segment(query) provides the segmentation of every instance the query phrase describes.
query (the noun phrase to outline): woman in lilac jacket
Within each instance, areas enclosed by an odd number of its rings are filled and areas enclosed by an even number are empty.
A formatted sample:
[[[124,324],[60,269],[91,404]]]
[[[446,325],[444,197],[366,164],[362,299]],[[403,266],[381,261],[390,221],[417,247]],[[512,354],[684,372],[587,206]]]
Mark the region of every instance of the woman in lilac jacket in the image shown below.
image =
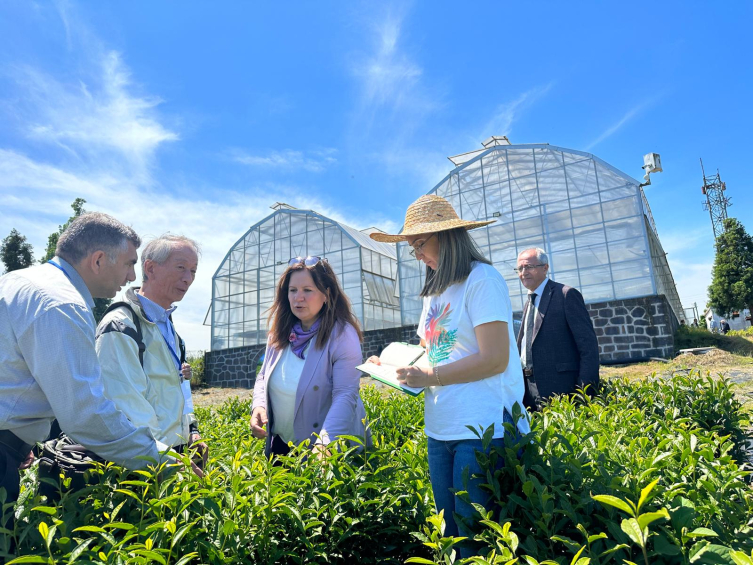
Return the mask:
[[[357,319],[352,313],[348,299],[341,289],[334,272],[325,259],[318,257],[292,258],[276,287],[276,296],[269,318],[271,324],[264,361],[254,386],[251,426],[253,437],[266,438],[265,454],[288,454],[290,442],[297,445],[308,439],[312,448],[324,454],[327,444],[342,435],[361,436],[370,444],[370,436],[365,424],[366,414],[359,392],[360,371],[355,367],[362,363],[361,341],[362,336]]]

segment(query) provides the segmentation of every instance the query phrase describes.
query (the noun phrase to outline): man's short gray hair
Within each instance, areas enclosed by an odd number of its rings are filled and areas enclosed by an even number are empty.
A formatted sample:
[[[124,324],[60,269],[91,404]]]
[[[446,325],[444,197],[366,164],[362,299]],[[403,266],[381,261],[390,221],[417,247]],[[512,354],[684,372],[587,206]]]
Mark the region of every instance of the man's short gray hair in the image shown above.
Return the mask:
[[[193,240],[187,237],[168,233],[160,236],[150,241],[145,247],[141,255],[142,281],[147,281],[147,277],[145,269],[146,260],[150,260],[157,264],[162,265],[167,261],[175,246],[182,244],[188,244],[192,246],[199,257],[201,253],[199,245]]]
[[[541,248],[530,248],[524,250],[519,253],[518,257],[524,253],[535,252],[537,263],[544,265],[548,265],[548,257],[545,251]]]
[[[137,248],[141,245],[141,239],[131,227],[127,226],[111,216],[100,212],[87,212],[74,219],[61,235],[57,243],[55,254],[74,266],[97,250],[105,252],[110,262],[115,264],[119,254],[127,251],[129,241]]]

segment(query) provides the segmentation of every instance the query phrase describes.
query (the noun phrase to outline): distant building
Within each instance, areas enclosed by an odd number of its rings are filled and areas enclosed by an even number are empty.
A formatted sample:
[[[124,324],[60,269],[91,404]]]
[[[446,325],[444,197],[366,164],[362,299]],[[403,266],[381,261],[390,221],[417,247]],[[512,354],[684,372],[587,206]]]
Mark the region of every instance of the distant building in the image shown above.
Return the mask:
[[[708,308],[704,314],[708,328],[712,328],[712,322],[716,322],[714,327],[719,328],[719,323],[722,318],[726,319],[729,325],[731,330],[743,330],[751,327],[751,314],[748,309],[733,312],[730,316],[722,316],[713,311],[712,309]]]

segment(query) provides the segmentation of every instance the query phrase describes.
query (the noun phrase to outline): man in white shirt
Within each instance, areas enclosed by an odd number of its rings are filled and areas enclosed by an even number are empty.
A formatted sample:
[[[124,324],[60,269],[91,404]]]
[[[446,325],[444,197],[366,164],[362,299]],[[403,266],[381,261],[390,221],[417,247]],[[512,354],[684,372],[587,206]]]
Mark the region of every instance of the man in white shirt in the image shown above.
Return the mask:
[[[167,446],[156,441],[146,426],[136,427],[105,396],[94,341],[95,321],[92,313],[94,297],[112,298],[122,286],[135,279],[134,269],[140,238],[132,229],[106,214],[89,212],[76,218],[61,236],[57,245],[55,258],[46,264],[12,272],[0,277],[0,474],[0,489],[5,489],[8,502],[16,501],[19,493],[19,466],[28,456],[34,444],[47,438],[54,418],[69,436],[101,457],[130,468],[146,467],[149,463],[144,458],[158,459]],[[12,511],[5,518],[12,522]]]

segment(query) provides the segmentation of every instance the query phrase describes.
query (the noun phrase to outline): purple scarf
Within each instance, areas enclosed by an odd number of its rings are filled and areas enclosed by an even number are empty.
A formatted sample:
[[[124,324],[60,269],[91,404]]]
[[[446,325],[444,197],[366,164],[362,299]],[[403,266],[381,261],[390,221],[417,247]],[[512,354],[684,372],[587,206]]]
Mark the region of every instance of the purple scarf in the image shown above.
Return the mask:
[[[304,354],[304,350],[309,341],[317,334],[320,324],[320,319],[318,318],[307,332],[303,330],[300,321],[297,321],[294,325],[289,336],[289,341],[291,345],[292,352],[301,359],[305,359]]]

